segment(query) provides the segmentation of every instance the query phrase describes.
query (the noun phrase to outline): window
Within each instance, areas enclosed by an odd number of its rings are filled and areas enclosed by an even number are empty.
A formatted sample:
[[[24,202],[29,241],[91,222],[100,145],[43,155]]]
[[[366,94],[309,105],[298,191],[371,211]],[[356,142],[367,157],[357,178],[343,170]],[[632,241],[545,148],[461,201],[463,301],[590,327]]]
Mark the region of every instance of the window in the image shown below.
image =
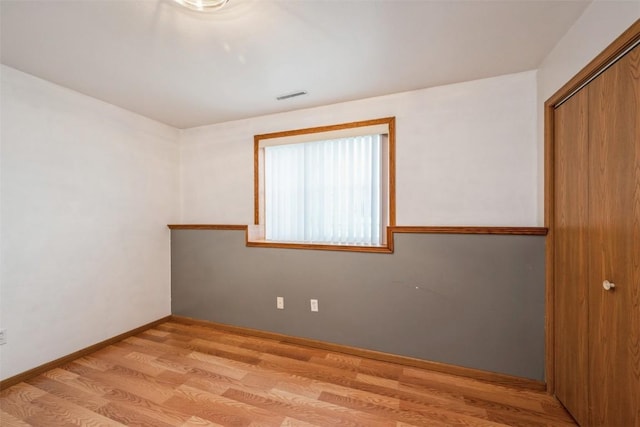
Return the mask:
[[[254,146],[255,190],[254,194],[256,231],[253,239],[271,243],[317,245],[324,246],[377,247],[386,245],[386,226],[395,225],[394,188],[394,118],[374,120],[255,136]]]

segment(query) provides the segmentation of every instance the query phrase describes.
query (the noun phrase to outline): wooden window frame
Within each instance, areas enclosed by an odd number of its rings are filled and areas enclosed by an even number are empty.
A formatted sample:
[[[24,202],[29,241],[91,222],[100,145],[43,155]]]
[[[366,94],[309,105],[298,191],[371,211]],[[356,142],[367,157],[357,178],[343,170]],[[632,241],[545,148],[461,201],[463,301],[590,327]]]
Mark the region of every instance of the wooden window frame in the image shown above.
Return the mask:
[[[395,116],[377,119],[345,123],[340,124],[293,130],[262,134],[254,136],[254,224],[248,227],[247,242],[249,246],[287,248],[349,251],[362,252],[389,252],[391,243],[388,238],[388,228],[396,226],[396,199],[395,182],[396,178],[395,127]],[[369,127],[378,125],[386,125],[388,129],[388,138],[386,144],[386,153],[383,152],[383,157],[387,163],[386,176],[382,183],[383,191],[386,195],[387,204],[383,208],[386,214],[382,216],[384,221],[382,233],[384,241],[382,245],[347,245],[324,243],[319,244],[315,243],[300,242],[292,243],[265,240],[264,217],[264,147],[261,146],[261,142],[271,139],[297,137],[302,135],[325,134],[332,132]],[[323,139],[320,135],[318,139]]]

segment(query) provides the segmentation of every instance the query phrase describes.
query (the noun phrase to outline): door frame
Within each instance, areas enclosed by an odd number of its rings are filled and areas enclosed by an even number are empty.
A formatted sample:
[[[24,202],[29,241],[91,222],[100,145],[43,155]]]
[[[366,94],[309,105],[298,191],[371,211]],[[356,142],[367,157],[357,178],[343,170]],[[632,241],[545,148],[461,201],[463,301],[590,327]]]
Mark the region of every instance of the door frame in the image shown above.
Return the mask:
[[[632,25],[545,102],[544,109],[544,225],[548,230],[545,245],[545,279],[546,283],[545,296],[545,328],[546,332],[545,353],[545,371],[546,389],[549,394],[555,394],[555,365],[554,361],[555,349],[555,325],[554,318],[555,309],[554,292],[555,288],[554,279],[554,198],[555,192],[554,159],[555,147],[554,138],[555,132],[554,121],[555,107],[580,89],[610,65],[622,54],[637,42],[640,38],[640,19],[637,19]]]

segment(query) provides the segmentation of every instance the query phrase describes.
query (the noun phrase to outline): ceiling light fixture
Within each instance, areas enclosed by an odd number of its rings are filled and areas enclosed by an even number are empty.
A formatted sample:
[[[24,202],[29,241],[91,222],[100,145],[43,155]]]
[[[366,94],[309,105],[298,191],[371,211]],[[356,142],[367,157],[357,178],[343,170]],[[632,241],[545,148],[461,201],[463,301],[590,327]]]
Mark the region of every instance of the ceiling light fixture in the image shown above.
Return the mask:
[[[280,101],[280,100],[284,100],[299,96],[306,95],[307,93],[307,91],[298,91],[300,92],[296,92],[284,95],[278,96],[276,99]]]
[[[210,12],[218,10],[225,6],[229,0],[173,0],[177,3],[187,8],[195,11],[204,12]]]

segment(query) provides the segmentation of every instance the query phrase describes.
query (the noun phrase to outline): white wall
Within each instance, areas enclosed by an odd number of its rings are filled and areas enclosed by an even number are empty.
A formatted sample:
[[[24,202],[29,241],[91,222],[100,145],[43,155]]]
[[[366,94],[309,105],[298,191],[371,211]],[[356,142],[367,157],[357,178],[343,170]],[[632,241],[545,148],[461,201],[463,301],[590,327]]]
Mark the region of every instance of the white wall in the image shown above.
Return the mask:
[[[544,60],[538,70],[538,156],[539,160],[538,171],[539,206],[538,217],[539,223],[543,223],[544,210],[544,127],[543,116],[544,102],[549,98],[609,45],[640,17],[640,1],[635,0],[629,1],[595,0],[584,12]]]
[[[0,347],[0,377],[6,378],[170,314],[170,233],[165,224],[178,221],[178,130],[7,67],[1,66],[1,216],[0,327],[7,329],[8,343]]]
[[[184,130],[181,135],[181,175],[182,219],[184,223],[252,224],[253,218],[253,135],[264,133],[392,116],[397,117],[397,224],[402,225],[462,225],[535,226],[537,209],[536,94],[536,72],[532,71],[321,107],[278,114]]]

